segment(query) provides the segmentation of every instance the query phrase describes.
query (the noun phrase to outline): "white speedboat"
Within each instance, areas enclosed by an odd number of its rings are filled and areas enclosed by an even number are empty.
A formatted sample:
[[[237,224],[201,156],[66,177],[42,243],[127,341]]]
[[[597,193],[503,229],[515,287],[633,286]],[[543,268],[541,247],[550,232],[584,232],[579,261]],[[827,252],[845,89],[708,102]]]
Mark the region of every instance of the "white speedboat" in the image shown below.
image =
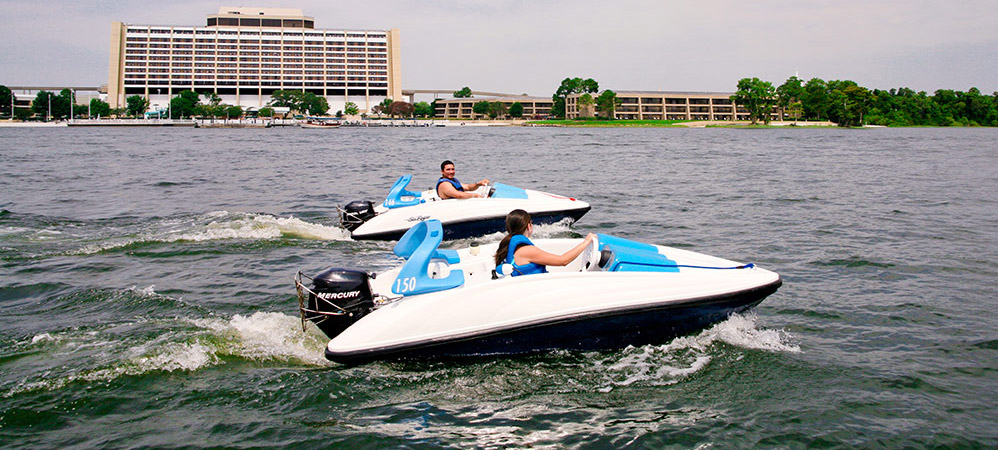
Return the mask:
[[[353,201],[340,210],[341,224],[350,232],[353,239],[384,240],[397,240],[414,224],[424,220],[437,219],[443,224],[444,240],[457,239],[505,231],[505,217],[513,209],[522,209],[529,212],[535,224],[555,223],[567,219],[577,221],[592,208],[588,203],[568,197],[496,183],[480,187],[475,193],[480,194],[482,198],[440,200],[435,188],[417,192],[406,190],[413,176],[409,174],[400,177],[392,186],[385,200],[377,205],[370,201]]]
[[[317,129],[327,129],[338,128],[342,125],[339,119],[309,117],[306,121],[299,124],[300,128]]]
[[[666,342],[675,337],[696,331],[753,307],[778,289],[782,282],[778,274],[761,268],[680,249],[652,245],[601,234],[575,261],[564,267],[548,267],[549,273],[514,277],[502,276],[508,267],[496,268],[492,259],[498,243],[455,250],[438,249],[443,232],[439,221],[424,221],[416,225],[395,245],[394,254],[406,259],[402,266],[377,274],[335,267],[310,278],[299,272],[296,283],[303,328],[309,320],[331,338],[324,352],[327,359],[348,364],[381,359],[412,359],[533,353],[557,349],[602,350]],[[581,239],[536,239],[533,244],[551,253],[561,253],[577,245]]]

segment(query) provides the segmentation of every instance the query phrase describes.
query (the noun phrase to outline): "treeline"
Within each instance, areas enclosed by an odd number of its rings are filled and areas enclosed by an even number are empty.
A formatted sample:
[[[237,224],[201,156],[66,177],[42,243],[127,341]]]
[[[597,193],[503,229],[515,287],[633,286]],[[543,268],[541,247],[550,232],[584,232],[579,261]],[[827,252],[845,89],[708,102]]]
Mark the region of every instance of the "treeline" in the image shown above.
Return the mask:
[[[20,120],[59,120],[89,117],[99,118],[116,117],[170,117],[175,119],[196,118],[240,118],[247,114],[262,117],[272,117],[276,115],[275,108],[282,107],[295,114],[326,115],[330,108],[326,98],[307,91],[295,90],[279,90],[274,92],[267,106],[249,113],[239,106],[224,104],[220,96],[211,92],[200,94],[192,90],[181,91],[171,98],[168,106],[157,106],[156,110],[150,111],[150,102],[146,97],[139,95],[126,96],[124,108],[111,108],[107,102],[94,97],[86,106],[77,104],[74,92],[65,88],[58,94],[43,90],[38,92],[30,107],[15,107],[11,90],[0,84],[0,117],[13,118]],[[372,112],[379,115],[385,114],[394,117],[433,117],[434,106],[425,102],[410,103],[385,99],[382,103],[374,107]],[[361,114],[355,102],[346,102],[344,110],[336,112],[336,116]]]
[[[792,120],[827,120],[843,126],[879,125],[890,126],[998,126],[998,92],[985,96],[975,87],[966,92],[950,90],[936,90],[932,95],[907,88],[885,90],[865,88],[850,80],[835,80],[825,81],[819,78],[813,78],[805,83],[796,77],[792,77],[775,89],[771,83],[757,78],[744,78],[738,82],[736,93],[731,98],[741,106],[747,109],[753,122],[760,120],[767,122],[774,117]]]

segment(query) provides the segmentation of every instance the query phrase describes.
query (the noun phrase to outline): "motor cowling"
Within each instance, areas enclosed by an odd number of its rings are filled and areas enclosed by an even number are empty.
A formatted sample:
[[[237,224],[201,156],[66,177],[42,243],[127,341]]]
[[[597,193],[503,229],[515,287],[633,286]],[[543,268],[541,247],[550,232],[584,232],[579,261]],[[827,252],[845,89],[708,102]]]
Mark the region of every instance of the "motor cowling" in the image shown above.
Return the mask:
[[[369,282],[370,275],[363,271],[351,269],[331,268],[313,277],[311,288],[307,290],[307,298],[299,298],[303,318],[312,322],[329,338],[333,338],[374,309],[373,296]]]
[[[373,202],[361,200],[357,200],[349,203],[342,208],[340,217],[341,225],[349,231],[353,231],[368,220],[376,215]]]

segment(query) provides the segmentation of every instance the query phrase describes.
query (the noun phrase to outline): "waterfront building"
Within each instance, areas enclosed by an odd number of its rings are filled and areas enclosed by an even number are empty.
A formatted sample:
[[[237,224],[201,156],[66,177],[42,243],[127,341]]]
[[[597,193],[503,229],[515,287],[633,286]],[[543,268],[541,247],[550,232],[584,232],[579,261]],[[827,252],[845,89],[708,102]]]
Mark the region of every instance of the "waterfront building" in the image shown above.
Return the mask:
[[[436,100],[435,118],[446,119],[476,119],[485,118],[489,116],[474,113],[473,108],[475,103],[482,101],[494,102],[498,101],[504,103],[508,109],[514,103],[519,102],[523,107],[523,119],[544,119],[548,118],[553,103],[551,98],[522,96],[508,96],[506,97],[493,97],[440,99]]]
[[[149,99],[152,107],[165,107],[172,97],[185,90],[217,94],[225,104],[256,108],[267,105],[273,92],[280,90],[301,90],[325,97],[330,105],[330,113],[343,110],[347,102],[354,102],[364,113],[387,98],[402,100],[398,29],[378,30],[316,29],[314,18],[305,16],[300,9],[280,8],[222,7],[217,14],[208,15],[206,26],[141,25],[113,22],[111,29],[108,100],[112,108],[123,107],[127,96],[140,95]]]
[[[615,110],[615,118],[620,119],[653,120],[687,120],[720,121],[749,120],[749,114],[746,109],[736,104],[729,98],[735,93],[707,92],[629,91],[614,91],[620,103]],[[592,112],[579,107],[578,98],[583,94],[570,94],[566,99],[566,117],[570,119],[591,116]]]

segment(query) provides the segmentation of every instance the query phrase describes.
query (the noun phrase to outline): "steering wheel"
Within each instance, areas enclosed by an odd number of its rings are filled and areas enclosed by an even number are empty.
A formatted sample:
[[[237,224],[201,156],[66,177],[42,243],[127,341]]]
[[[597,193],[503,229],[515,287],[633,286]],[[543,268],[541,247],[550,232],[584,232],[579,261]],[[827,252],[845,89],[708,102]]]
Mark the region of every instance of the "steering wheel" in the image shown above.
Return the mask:
[[[579,257],[582,264],[580,270],[581,272],[598,270],[598,265],[600,256],[598,239],[593,239],[590,244],[590,245],[585,248]]]

